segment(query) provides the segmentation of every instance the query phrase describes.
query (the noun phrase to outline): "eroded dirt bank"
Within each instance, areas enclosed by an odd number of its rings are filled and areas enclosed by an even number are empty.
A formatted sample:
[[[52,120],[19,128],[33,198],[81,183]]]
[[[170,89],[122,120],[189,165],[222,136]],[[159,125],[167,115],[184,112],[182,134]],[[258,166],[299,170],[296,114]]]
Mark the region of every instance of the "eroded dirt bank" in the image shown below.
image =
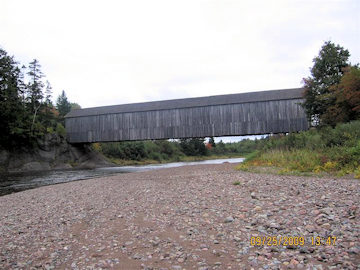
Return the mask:
[[[340,180],[254,174],[235,171],[233,164],[190,166],[108,177],[45,187],[0,197],[0,269],[7,269],[211,269],[360,269],[360,221],[359,217],[360,191],[359,180]],[[265,237],[288,237],[295,241],[304,239],[305,243],[298,246],[274,242],[276,238],[261,238]],[[251,236],[266,241],[258,246],[251,245]],[[312,244],[312,237],[321,237],[322,245],[316,246],[316,239]],[[239,185],[233,185],[237,180]]]

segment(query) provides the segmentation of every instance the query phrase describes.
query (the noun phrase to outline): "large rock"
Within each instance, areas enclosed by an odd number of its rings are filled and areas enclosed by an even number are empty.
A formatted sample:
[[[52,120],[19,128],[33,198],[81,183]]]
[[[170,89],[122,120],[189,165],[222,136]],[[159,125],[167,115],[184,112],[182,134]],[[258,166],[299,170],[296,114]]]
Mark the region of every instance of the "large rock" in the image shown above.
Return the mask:
[[[38,147],[42,150],[46,151],[50,151],[59,146],[61,142],[61,138],[58,134],[54,133],[50,133],[52,134],[46,134],[42,136],[37,139],[38,145]]]
[[[57,170],[63,170],[72,169],[73,167],[69,164],[59,163],[61,164],[54,164],[52,167],[52,169]]]
[[[39,158],[36,152],[36,151],[23,147],[20,149],[15,150],[17,151],[11,152],[9,153],[9,157],[8,162],[7,169],[11,171],[16,171],[20,170],[23,165],[28,163],[35,162],[39,160]]]
[[[4,150],[0,150],[0,165],[5,165],[8,159],[9,154],[8,151]]]
[[[49,163],[43,162],[29,162],[31,163],[27,163],[22,166],[21,171],[39,171],[50,170],[51,168]]]
[[[67,141],[56,134],[47,134],[37,139],[37,148],[26,148],[24,147],[12,152],[10,152],[3,150],[0,151],[0,166],[2,171],[34,171],[56,169],[71,169],[73,166],[81,168],[91,168],[109,166],[115,165],[109,161],[97,152],[92,149],[90,145],[85,144],[79,145],[71,145],[67,143]]]
[[[41,150],[39,148],[38,153],[42,161],[46,162],[51,163],[55,162],[56,158],[56,149],[47,151]]]
[[[110,166],[114,165],[114,164],[110,162],[103,157],[97,152],[92,149],[90,145],[83,144],[85,145],[82,145],[70,146],[70,152],[76,163],[78,163],[80,168],[94,168],[99,167]]]

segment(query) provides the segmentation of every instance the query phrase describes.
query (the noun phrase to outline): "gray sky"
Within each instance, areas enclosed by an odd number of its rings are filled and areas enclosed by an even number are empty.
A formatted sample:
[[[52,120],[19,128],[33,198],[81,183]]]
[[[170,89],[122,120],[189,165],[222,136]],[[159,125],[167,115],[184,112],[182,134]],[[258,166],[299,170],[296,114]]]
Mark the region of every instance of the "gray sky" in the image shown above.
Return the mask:
[[[339,44],[350,51],[352,64],[360,63],[360,1],[317,1],[230,1],[226,0],[212,1],[173,1],[169,0],[161,1],[90,1],[70,0],[54,1],[0,0],[0,46],[22,64],[27,65],[34,58],[40,61],[43,71],[53,87],[54,100],[64,89],[70,101],[79,103],[83,108],[98,106],[160,100],[301,87],[301,79],[310,75],[309,68],[312,62],[326,39]]]

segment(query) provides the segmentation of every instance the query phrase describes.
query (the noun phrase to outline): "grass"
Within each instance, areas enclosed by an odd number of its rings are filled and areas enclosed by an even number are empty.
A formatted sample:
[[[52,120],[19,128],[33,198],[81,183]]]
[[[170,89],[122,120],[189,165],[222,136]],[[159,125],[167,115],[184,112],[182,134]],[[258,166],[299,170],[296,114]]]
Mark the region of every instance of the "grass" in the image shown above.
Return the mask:
[[[257,157],[253,157],[252,159],[241,164],[236,167],[237,170],[260,173],[270,173],[282,175],[310,176],[315,177],[334,176],[341,177],[347,175],[352,175],[356,178],[360,179],[360,166],[358,166],[356,161],[352,163],[344,165],[343,166],[339,160],[328,160],[324,152],[311,151],[306,149],[296,149],[292,150],[275,150],[267,151],[263,153],[259,153]]]
[[[137,161],[138,160],[130,160],[118,159],[110,158],[109,160],[115,164],[122,166],[126,166],[141,165],[157,164],[161,163],[158,161],[149,159]]]
[[[270,138],[263,147],[261,151],[256,151],[249,155],[245,162],[236,167],[239,170],[253,172],[270,173],[285,175],[318,176],[316,177],[329,176],[333,176],[342,177],[348,175],[360,179],[360,121],[353,122],[339,125],[334,128],[328,127],[317,130],[311,130],[297,134],[293,134],[280,138]]]

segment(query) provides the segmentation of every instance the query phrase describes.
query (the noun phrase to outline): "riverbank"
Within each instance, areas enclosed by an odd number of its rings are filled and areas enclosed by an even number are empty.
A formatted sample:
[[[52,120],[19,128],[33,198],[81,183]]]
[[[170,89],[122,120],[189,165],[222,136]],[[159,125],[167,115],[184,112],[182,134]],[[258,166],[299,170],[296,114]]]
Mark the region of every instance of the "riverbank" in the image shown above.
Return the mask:
[[[84,169],[111,166],[115,166],[109,160],[93,149],[90,145],[84,144],[70,145],[65,138],[55,133],[49,133],[37,138],[37,144],[32,146],[22,147],[15,149],[8,150],[0,148],[0,173],[19,172],[26,172],[73,169]]]
[[[188,162],[181,162],[143,165],[127,166],[116,166],[87,169],[54,170],[30,172],[0,174],[0,196],[22,191],[43,186],[63,183],[100,177],[106,177],[122,173],[131,173],[154,170],[176,167],[194,165],[209,164],[236,163],[243,162],[244,158],[227,158],[225,159],[215,159],[198,161]]]
[[[301,176],[305,175],[317,177],[325,176],[330,178],[337,177],[355,178],[360,179],[360,121],[353,121],[345,124],[339,124],[335,127],[325,126],[299,133],[291,133],[285,136],[275,137],[271,137],[267,140],[262,141],[263,145],[258,150],[247,156],[247,160],[237,169],[252,172],[269,172],[287,175],[297,175]]]
[[[356,269],[360,263],[360,223],[359,219],[360,193],[359,181],[354,179],[343,180],[257,174],[236,171],[233,164],[189,166],[114,176],[43,187],[0,197],[1,224],[0,229],[0,269],[9,269],[99,269],[245,269]],[[272,237],[270,243],[274,246],[251,246],[251,237],[292,236],[291,241],[300,241],[304,239],[306,243],[297,246],[279,245]],[[312,237],[326,238],[323,245],[316,246],[317,238],[311,243]]]
[[[158,161],[160,160],[147,159],[139,160],[141,161],[126,159],[128,160],[120,159],[108,159],[113,163],[120,166],[134,166],[141,165],[162,164],[167,164],[177,162],[192,162],[210,160],[222,159],[237,158],[245,158],[244,155],[240,155],[232,154],[230,155],[219,155],[197,156],[179,156],[179,157],[175,159],[164,160]]]

